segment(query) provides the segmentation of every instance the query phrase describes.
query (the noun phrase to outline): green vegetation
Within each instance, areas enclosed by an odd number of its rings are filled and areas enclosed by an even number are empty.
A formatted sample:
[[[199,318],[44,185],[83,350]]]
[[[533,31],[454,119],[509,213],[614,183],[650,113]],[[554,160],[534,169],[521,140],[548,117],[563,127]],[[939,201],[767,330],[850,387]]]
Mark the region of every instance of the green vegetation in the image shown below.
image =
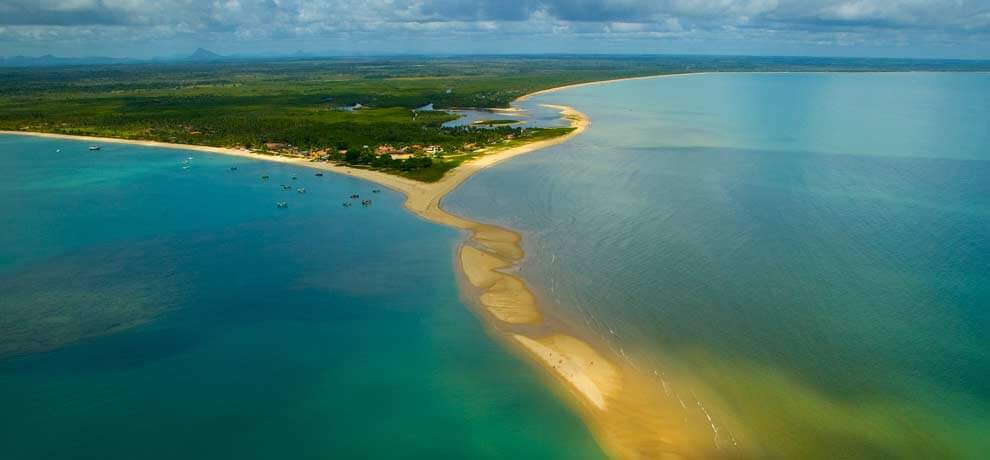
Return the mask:
[[[579,82],[655,74],[705,71],[802,70],[885,70],[930,69],[933,61],[712,57],[551,57],[507,57],[320,59],[192,63],[186,62],[0,69],[0,129],[101,136],[252,149],[333,160],[384,170],[422,180],[436,180],[447,170],[478,154],[475,150],[559,134],[560,130],[509,128],[510,120],[486,120],[487,127],[446,128],[441,125],[455,117],[443,111],[413,111],[431,102],[438,109],[457,107],[507,107],[516,97],[541,89]],[[394,159],[376,150],[386,144],[404,153],[422,154],[431,146],[442,147],[444,154]],[[963,64],[953,61],[942,65],[946,71]]]
[[[519,120],[507,119],[492,119],[488,120],[479,120],[472,123],[472,124],[477,125],[487,126],[504,125],[509,125],[519,123],[521,122]]]

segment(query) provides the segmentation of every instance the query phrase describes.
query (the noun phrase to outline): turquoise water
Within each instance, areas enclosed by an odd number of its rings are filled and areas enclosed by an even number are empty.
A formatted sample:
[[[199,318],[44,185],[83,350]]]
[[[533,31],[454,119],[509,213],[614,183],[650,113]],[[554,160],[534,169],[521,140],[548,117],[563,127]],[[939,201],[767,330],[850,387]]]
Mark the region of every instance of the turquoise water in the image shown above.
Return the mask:
[[[646,373],[664,376],[689,415],[698,416],[702,407],[714,417],[713,443],[724,446],[735,437],[744,451],[761,458],[986,458],[990,443],[990,213],[990,74],[903,74],[720,74],[633,81],[563,91],[526,102],[569,104],[592,117],[591,129],[571,142],[508,162],[479,174],[445,201],[450,211],[521,230],[528,256],[522,270],[547,308]]]
[[[206,154],[118,145],[88,153],[85,143],[0,136],[0,255],[0,459],[253,458],[602,458],[584,425],[544,383],[537,371],[488,338],[478,318],[461,302],[455,280],[452,250],[461,237],[454,231],[421,221],[403,210],[400,196],[389,191],[371,195],[372,184],[332,175],[316,178],[311,170]],[[340,206],[354,191],[375,199],[372,208]],[[288,209],[275,208],[280,200],[288,201]]]

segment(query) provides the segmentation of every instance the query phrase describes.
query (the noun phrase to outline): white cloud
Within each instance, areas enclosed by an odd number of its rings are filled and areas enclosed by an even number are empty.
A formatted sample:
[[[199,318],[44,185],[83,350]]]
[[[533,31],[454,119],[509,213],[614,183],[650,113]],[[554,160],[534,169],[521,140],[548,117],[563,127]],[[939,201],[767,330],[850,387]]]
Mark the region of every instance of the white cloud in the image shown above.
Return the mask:
[[[1,0],[0,5],[0,40],[10,49],[37,49],[47,42],[52,48],[85,50],[86,41],[116,41],[133,44],[161,40],[220,43],[237,49],[237,42],[268,38],[290,40],[372,40],[387,49],[389,41],[440,39],[448,35],[496,38],[500,34],[533,38],[573,36],[576,41],[583,36],[607,33],[609,37],[650,40],[661,34],[667,42],[678,39],[719,41],[757,39],[799,44],[822,43],[842,46],[871,40],[887,41],[894,47],[906,42],[923,43],[935,40],[974,48],[984,46],[990,34],[990,0],[473,0],[65,0]]]

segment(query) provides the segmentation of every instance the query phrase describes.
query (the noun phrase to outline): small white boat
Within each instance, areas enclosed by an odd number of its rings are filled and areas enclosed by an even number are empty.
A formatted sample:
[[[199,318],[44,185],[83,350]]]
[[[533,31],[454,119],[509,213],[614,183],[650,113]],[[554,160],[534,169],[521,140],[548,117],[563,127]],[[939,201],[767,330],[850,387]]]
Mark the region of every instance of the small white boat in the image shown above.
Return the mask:
[[[90,151],[99,151],[101,148],[101,146],[99,145],[92,145],[87,149]]]

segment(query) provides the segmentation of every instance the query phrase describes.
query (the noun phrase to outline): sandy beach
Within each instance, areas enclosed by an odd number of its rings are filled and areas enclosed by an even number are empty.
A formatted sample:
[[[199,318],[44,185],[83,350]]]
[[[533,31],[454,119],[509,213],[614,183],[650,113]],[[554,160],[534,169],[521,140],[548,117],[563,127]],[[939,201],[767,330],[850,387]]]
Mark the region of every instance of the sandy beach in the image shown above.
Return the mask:
[[[688,453],[682,444],[699,445],[689,441],[692,436],[669,420],[669,405],[656,385],[614,359],[555,323],[547,322],[525,280],[504,271],[513,269],[525,257],[519,233],[503,228],[474,221],[448,213],[442,209],[442,199],[477,172],[506,160],[568,141],[586,130],[591,123],[587,116],[571,107],[544,105],[558,110],[574,129],[566,135],[495,152],[462,164],[434,183],[424,183],[381,172],[275,155],[256,154],[246,150],[134,140],[9,131],[0,133],[86,141],[96,143],[122,143],[152,147],[189,150],[290,164],[361,178],[403,193],[406,198],[405,207],[415,214],[429,221],[466,231],[469,235],[458,250],[458,260],[468,284],[477,292],[477,303],[495,335],[547,371],[550,376],[573,396],[574,405],[586,420],[596,438],[610,455],[623,458],[647,458],[668,457],[673,450],[685,457],[697,457],[698,452]],[[520,97],[517,101],[564,89],[619,80],[571,85],[541,91]],[[538,333],[524,332],[515,329],[521,325],[539,325]],[[623,80],[657,78],[671,75],[628,78]]]

